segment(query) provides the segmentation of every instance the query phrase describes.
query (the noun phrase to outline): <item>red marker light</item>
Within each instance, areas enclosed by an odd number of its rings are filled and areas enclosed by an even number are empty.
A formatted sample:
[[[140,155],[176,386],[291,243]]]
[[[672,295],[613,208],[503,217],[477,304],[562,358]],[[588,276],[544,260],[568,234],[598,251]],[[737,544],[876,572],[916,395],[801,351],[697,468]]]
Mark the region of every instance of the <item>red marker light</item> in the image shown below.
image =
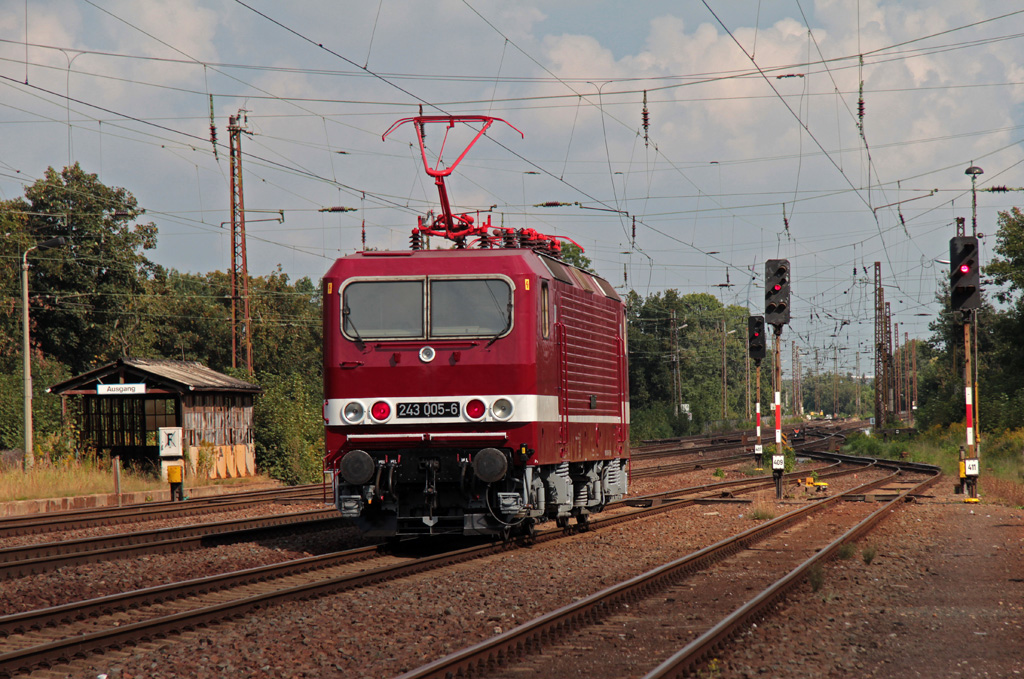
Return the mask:
[[[378,401],[371,406],[371,414],[373,418],[379,421],[386,420],[390,415],[390,407],[386,402]]]
[[[472,399],[466,405],[466,415],[471,419],[477,420],[483,417],[486,412],[486,405],[480,399]]]

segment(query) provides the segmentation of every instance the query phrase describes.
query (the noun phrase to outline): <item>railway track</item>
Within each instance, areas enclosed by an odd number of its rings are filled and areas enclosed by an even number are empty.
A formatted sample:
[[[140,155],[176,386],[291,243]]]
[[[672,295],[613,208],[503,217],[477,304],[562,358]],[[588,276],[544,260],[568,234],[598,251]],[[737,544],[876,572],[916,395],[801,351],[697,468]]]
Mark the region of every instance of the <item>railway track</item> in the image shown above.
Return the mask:
[[[208,545],[252,539],[262,533],[286,526],[301,526],[303,530],[316,530],[330,527],[340,519],[334,508],[253,518],[200,524],[11,547],[0,549],[0,580],[54,570],[65,566],[193,549]],[[321,492],[321,486],[313,485],[272,491],[257,491],[233,498],[219,497],[183,508],[181,503],[163,503],[151,506],[69,512],[49,517],[29,517],[2,526],[17,535],[79,528],[104,524],[169,518],[237,509],[271,501],[302,501]],[[711,465],[737,463],[749,459],[749,455],[734,455],[639,469],[632,472],[634,479],[680,473]],[[708,488],[724,489],[747,482],[743,480],[710,484]]]
[[[736,445],[740,442],[729,442],[707,447],[667,450],[662,450],[653,455],[640,456],[639,459],[646,459],[668,457],[676,457],[680,455],[698,455],[698,459],[688,460],[648,467],[632,468],[630,472],[630,479],[649,478],[684,472],[742,463],[752,461],[752,454],[748,451],[740,453],[712,456],[704,456],[709,450],[724,452],[742,450],[742,444]],[[829,432],[807,432],[812,438],[793,442],[794,452],[802,454],[819,446],[822,441],[843,435],[852,428],[847,428]]]
[[[888,477],[808,505],[530,621],[504,633],[401,675],[401,679],[424,679],[438,677],[467,677],[558,676],[569,671],[594,677],[643,676],[648,679],[690,676],[750,623],[763,615],[822,560],[831,557],[842,545],[860,539],[908,495],[920,492],[939,479],[938,469],[920,465],[909,469],[919,477],[913,484],[902,484],[891,500],[878,506],[866,503],[841,503],[844,498],[892,483],[901,473],[897,465],[885,465],[896,470]],[[745,584],[767,575],[761,590],[752,597],[734,585],[738,574]],[[630,653],[621,642],[622,638],[639,639],[645,648],[642,653]],[[650,669],[642,675],[637,670],[638,663]],[[608,649],[606,653],[594,653],[592,649]],[[807,521],[812,515],[823,520]]]
[[[0,676],[10,676],[37,667],[63,662],[75,656],[158,637],[237,616],[281,601],[300,600],[373,584],[501,552],[510,547],[496,542],[428,556],[408,557],[379,553],[377,545],[363,548],[100,598],[0,618]],[[650,496],[647,507],[635,508],[623,502],[618,513],[610,513],[590,522],[586,527],[594,530],[722,496],[723,487],[765,488],[773,485],[770,477],[718,483]],[[566,537],[565,531],[554,529],[539,533],[533,540],[540,542]],[[369,569],[364,562],[372,558]]]
[[[0,539],[17,536],[74,530],[89,527],[128,524],[168,518],[176,518],[228,511],[274,502],[282,503],[320,500],[324,498],[322,484],[313,484],[285,488],[250,491],[180,502],[164,502],[128,505],[120,507],[108,507],[6,517],[0,520]]]
[[[66,566],[152,554],[175,552],[210,545],[255,538],[264,533],[287,527],[308,530],[324,529],[337,524],[341,520],[337,510],[332,508],[192,525],[187,526],[92,537],[80,539],[19,546],[0,549],[0,580],[49,571]]]

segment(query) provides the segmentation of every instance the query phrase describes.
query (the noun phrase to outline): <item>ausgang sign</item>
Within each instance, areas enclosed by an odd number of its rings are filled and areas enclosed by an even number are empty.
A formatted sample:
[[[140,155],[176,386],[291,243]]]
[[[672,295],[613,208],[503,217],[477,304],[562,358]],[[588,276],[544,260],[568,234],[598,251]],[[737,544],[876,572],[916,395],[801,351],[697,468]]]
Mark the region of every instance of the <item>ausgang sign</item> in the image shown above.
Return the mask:
[[[97,384],[97,395],[123,395],[146,394],[146,385],[142,383],[133,383],[131,384]]]

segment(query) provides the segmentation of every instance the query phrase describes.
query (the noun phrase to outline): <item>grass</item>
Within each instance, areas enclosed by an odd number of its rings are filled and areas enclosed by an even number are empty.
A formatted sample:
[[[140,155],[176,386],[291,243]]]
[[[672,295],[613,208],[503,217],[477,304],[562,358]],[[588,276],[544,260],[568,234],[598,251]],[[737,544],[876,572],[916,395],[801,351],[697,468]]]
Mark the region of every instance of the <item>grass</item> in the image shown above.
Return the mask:
[[[1019,509],[1024,509],[1024,484],[992,476],[984,476],[979,478],[979,493],[987,499],[998,501]]]
[[[808,570],[808,578],[812,591],[816,593],[820,590],[824,583],[825,577],[824,567],[820,563],[813,563]]]
[[[844,543],[837,549],[837,557],[842,560],[849,560],[856,554],[856,547],[851,543]]]
[[[24,473],[18,468],[0,470],[0,502],[114,493],[114,473],[108,463],[83,458],[77,461],[69,459],[53,465],[44,458],[38,461],[30,472]],[[121,470],[121,493],[144,492],[168,489],[168,484],[149,473]],[[270,481],[264,477],[243,478],[211,480],[201,485],[242,485],[258,481]],[[186,488],[195,486],[194,479],[186,479]]]
[[[776,515],[775,512],[769,504],[762,499],[758,499],[755,503],[750,514],[752,519],[761,521],[774,519]]]
[[[73,461],[56,465],[50,465],[44,461],[35,465],[27,474],[18,469],[0,471],[0,501],[11,501],[109,493],[114,493],[113,472],[89,461]],[[138,475],[122,471],[121,488],[122,493],[165,489],[167,484],[150,476]]]
[[[965,440],[965,430],[963,425],[954,425],[945,429],[935,428],[922,432],[914,438],[898,437],[885,442],[876,437],[859,434],[849,437],[843,451],[852,454],[891,459],[902,459],[936,465],[948,476],[956,477],[958,473],[959,451]],[[1024,508],[1024,430],[1010,430],[998,434],[986,433],[981,444],[982,473],[979,479],[979,491],[983,500]]]

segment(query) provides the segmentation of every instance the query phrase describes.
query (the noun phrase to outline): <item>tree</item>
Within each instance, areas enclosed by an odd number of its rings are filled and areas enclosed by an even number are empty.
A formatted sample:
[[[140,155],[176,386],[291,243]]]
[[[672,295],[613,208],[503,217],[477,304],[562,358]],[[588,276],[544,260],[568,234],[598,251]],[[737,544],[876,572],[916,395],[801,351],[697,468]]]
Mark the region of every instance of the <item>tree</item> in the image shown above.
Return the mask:
[[[634,439],[658,438],[700,431],[705,424],[722,418],[722,344],[725,339],[727,390],[727,416],[732,419],[745,414],[746,382],[746,333],[748,310],[734,305],[726,307],[713,296],[705,293],[681,295],[674,289],[642,298],[631,290],[626,296],[630,371],[631,432]],[[673,390],[678,389],[681,404],[688,404],[692,420],[677,404]],[[673,311],[676,319],[674,334],[672,322]],[[678,387],[675,382],[676,373],[679,377]],[[726,323],[723,336],[722,320]]]
[[[157,267],[152,278],[147,284],[145,311],[146,324],[142,332],[137,334],[134,346],[126,347],[126,353],[150,357],[197,361],[215,370],[223,371],[231,366],[230,287],[229,275],[218,271],[205,274],[189,274]]]
[[[996,296],[1002,302],[1009,301],[1012,293],[1024,291],[1024,215],[1019,208],[1015,207],[1009,212],[999,212],[998,219],[997,244],[994,249],[995,253],[1000,256],[993,259],[985,268],[986,273],[993,276],[994,282],[998,285],[1007,285],[1010,290],[998,292]]]
[[[140,296],[153,265],[141,252],[156,246],[156,226],[152,223],[134,223],[144,212],[126,189],[107,187],[77,164],[58,172],[49,167],[43,177],[25,189],[25,197],[0,203],[0,218],[5,228],[13,229],[9,245],[4,247],[2,264],[6,272],[0,279],[6,290],[10,285],[10,269],[21,263],[8,255],[13,248],[20,252],[42,240],[63,236],[68,240],[66,246],[33,256],[30,278],[33,340],[43,353],[70,367],[74,374],[88,369],[93,362],[115,358],[142,325]]]
[[[253,361],[257,372],[265,371],[283,374],[295,372],[305,375],[313,381],[318,382],[322,373],[322,299],[319,288],[308,278],[298,279],[293,286],[280,267],[268,276],[255,278],[250,281],[250,313],[252,317]]]
[[[561,244],[561,259],[567,263],[578,268],[590,271],[592,268],[592,263],[590,259],[585,256],[582,248],[570,242],[566,242]]]

